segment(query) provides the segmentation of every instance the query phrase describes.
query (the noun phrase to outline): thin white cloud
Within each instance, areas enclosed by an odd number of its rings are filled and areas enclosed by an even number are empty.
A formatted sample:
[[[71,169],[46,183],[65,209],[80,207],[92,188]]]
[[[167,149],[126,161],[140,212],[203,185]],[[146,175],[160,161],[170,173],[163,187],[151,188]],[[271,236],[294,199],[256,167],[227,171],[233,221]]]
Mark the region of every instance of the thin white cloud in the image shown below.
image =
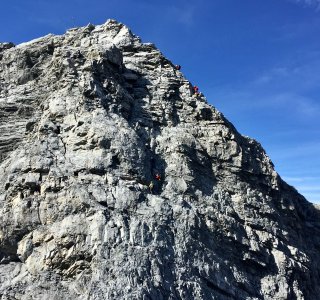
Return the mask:
[[[299,62],[295,58],[290,60],[263,72],[254,80],[252,82],[252,87],[260,88],[266,85],[272,85],[274,90],[282,88],[297,92],[304,91],[316,87],[320,87],[320,75],[318,71],[320,67],[320,52],[313,52],[312,54],[308,53],[298,53],[301,57]]]
[[[194,20],[195,14],[195,9],[191,7],[192,8],[189,8],[184,11],[179,13],[178,15],[178,19],[180,23],[187,25],[191,25],[193,24],[195,19]]]
[[[313,203],[320,204],[320,194],[319,192],[315,193],[309,192],[300,192],[298,188],[298,192],[304,196],[308,201]]]
[[[277,159],[277,161],[281,161],[292,162],[297,169],[301,168],[300,162],[303,161],[307,160],[311,162],[313,161],[315,165],[318,164],[318,155],[320,147],[320,143],[305,143],[301,145],[293,147],[294,146],[287,146],[283,145],[282,147],[273,147],[269,150],[269,154],[273,157]]]
[[[175,20],[179,23],[188,27],[193,25],[195,23],[196,19],[196,7],[193,5],[185,5],[185,4],[180,7],[179,7],[175,5],[168,8],[168,11],[169,17]]]
[[[319,203],[320,201],[320,177],[316,176],[312,177],[313,176],[301,176],[303,177],[295,176],[284,176],[283,179],[288,183],[296,188],[298,192],[304,196],[308,201],[315,203]]]
[[[282,178],[286,181],[295,182],[301,182],[317,180],[319,183],[319,189],[320,187],[320,177],[304,176],[306,177],[294,177],[286,176]]]
[[[273,136],[279,138],[287,138],[292,139],[296,138],[300,136],[305,136],[305,129],[303,128],[293,128],[295,129],[287,128],[283,128],[285,129],[280,129],[275,132],[273,132]],[[312,128],[314,129],[309,128],[308,131],[308,133],[314,136],[320,136],[320,128]]]
[[[290,61],[264,71],[254,79],[242,86],[226,87],[218,91],[219,95],[217,95],[217,90],[214,91],[215,95],[222,99],[231,103],[236,102],[234,106],[238,111],[242,110],[242,113],[246,111],[260,109],[284,109],[299,118],[319,117],[320,113],[320,105],[319,98],[309,93],[309,91],[320,89],[320,74],[318,70],[320,69],[320,53],[314,56],[301,58],[301,61]]]
[[[316,9],[316,10],[320,10],[320,0],[288,0],[291,2],[306,6],[312,7]]]
[[[311,185],[303,186],[303,185],[301,186],[297,185],[297,189],[298,189],[302,192],[317,192],[317,194],[320,194],[320,187],[319,185],[315,186],[309,186]]]
[[[258,110],[260,111],[264,109],[271,111],[278,111],[282,110],[287,112],[287,113],[300,120],[308,118],[317,118],[320,114],[320,106],[319,99],[314,99],[293,91],[292,92],[284,90],[273,90],[271,86],[267,85],[261,89],[249,86],[241,90],[232,90],[228,88],[218,91],[207,93],[209,99],[223,99],[223,103],[228,103],[228,111],[238,115],[240,114],[252,112]],[[215,96],[210,96],[211,94]]]
[[[254,103],[255,108],[266,108],[281,109],[286,108],[286,112],[291,110],[302,117],[312,117],[320,115],[320,104],[316,103],[314,99],[300,95],[295,93],[287,92],[278,92],[280,93],[271,94],[267,96],[261,97],[260,96],[260,100]]]

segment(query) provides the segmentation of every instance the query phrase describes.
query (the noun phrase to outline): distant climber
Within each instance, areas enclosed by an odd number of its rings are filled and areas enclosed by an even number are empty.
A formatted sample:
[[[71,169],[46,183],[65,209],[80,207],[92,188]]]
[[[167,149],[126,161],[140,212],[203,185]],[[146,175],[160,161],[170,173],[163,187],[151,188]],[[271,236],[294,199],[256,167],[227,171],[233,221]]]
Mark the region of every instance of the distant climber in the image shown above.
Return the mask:
[[[201,92],[198,92],[194,93],[192,97],[197,98],[197,99],[202,97],[203,96]]]
[[[149,185],[149,190],[151,194],[153,193],[153,189],[154,185],[152,180]]]
[[[162,180],[161,179],[161,177],[158,173],[156,174],[155,175],[155,179],[158,181]]]
[[[181,69],[181,65],[175,65],[175,69],[178,70],[180,70]]]
[[[199,89],[198,86],[193,86],[193,90],[195,94],[199,93]]]

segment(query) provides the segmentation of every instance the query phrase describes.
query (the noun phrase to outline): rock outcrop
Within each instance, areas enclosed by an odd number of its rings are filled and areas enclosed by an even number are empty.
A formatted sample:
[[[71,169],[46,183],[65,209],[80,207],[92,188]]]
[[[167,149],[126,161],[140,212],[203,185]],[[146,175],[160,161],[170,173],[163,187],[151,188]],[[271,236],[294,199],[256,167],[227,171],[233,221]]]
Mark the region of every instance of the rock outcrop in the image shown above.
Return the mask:
[[[203,95],[193,96],[192,86],[174,66],[153,44],[143,42],[122,24],[110,20],[102,25],[71,29],[61,36],[50,35],[16,46],[7,42],[0,45],[0,299],[276,299],[318,299],[320,292],[319,258],[320,242],[320,211],[280,178],[260,144],[250,138],[242,136],[224,116],[208,103]],[[156,173],[160,174],[162,180],[153,180]],[[150,190],[149,185],[152,180],[155,186]]]

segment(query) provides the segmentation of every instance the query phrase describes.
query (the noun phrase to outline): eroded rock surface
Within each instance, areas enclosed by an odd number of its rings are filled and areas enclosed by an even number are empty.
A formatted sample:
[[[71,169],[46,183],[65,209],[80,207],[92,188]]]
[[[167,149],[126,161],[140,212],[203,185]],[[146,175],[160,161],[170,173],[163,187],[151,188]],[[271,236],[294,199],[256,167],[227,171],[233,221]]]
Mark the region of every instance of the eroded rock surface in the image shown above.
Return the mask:
[[[0,299],[291,299],[318,299],[320,293],[319,258],[319,211],[283,181],[274,170],[272,163],[259,143],[238,133],[231,123],[201,96],[194,97],[191,84],[174,67],[153,44],[144,43],[123,24],[110,20],[103,25],[72,29],[61,36],[50,35],[18,46],[7,43],[0,44],[0,287]],[[161,174],[161,181],[154,180],[155,173]],[[151,193],[148,185],[153,179],[154,187]]]

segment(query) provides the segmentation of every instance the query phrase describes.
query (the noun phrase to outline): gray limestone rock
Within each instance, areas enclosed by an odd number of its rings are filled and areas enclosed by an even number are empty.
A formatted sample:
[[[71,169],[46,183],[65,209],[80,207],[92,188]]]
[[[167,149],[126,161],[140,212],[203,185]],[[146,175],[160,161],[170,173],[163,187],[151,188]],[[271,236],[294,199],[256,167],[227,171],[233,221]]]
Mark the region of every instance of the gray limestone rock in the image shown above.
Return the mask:
[[[61,36],[50,35],[16,46],[6,43],[0,45],[0,299],[196,299],[317,299],[320,293],[319,276],[320,224],[319,209],[304,199],[294,188],[287,185],[274,170],[273,164],[259,143],[241,135],[223,115],[208,103],[203,95],[193,95],[192,86],[174,66],[153,44],[143,42],[122,24],[111,19],[102,25],[71,29]],[[155,180],[155,174],[160,174],[160,180]]]

